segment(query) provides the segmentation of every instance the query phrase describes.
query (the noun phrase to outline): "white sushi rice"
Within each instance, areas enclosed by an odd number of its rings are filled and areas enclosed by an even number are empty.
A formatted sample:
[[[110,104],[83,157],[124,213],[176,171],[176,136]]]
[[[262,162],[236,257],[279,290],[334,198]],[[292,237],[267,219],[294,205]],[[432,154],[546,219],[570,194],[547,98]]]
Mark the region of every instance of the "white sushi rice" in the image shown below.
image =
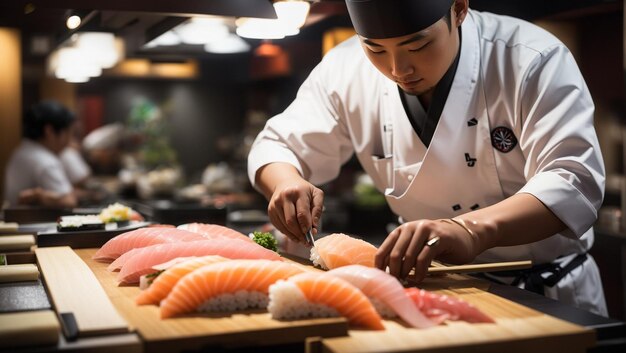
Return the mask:
[[[232,293],[223,294],[210,299],[201,304],[198,308],[198,311],[207,312],[214,312],[235,311],[254,308],[264,308],[268,305],[269,299],[267,294],[261,292],[242,290]]]
[[[269,304],[267,308],[273,319],[288,319],[327,317],[336,317],[340,316],[336,309],[322,304],[310,303],[296,284],[284,280],[280,280],[269,287]]]
[[[369,297],[369,299],[372,304],[376,310],[382,317],[387,318],[394,318],[398,316],[396,312],[390,308],[387,304],[380,300],[376,298],[373,298]]]
[[[310,259],[313,263],[314,266],[318,266],[326,270],[328,270],[328,268],[324,261],[319,254],[317,249],[314,245],[311,249],[310,255]]]

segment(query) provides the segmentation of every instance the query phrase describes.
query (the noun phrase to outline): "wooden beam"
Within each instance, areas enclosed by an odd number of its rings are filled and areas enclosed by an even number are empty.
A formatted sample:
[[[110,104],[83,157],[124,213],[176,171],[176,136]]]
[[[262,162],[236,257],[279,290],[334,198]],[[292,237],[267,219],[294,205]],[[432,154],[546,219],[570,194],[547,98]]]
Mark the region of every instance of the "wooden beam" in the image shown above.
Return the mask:
[[[0,0],[0,7],[7,6],[11,7],[18,6],[24,6],[29,3],[40,9],[52,8],[98,10],[124,11],[161,13],[173,15],[213,15],[243,17],[277,18],[275,11],[270,0],[187,0],[183,1],[159,0],[87,0]]]

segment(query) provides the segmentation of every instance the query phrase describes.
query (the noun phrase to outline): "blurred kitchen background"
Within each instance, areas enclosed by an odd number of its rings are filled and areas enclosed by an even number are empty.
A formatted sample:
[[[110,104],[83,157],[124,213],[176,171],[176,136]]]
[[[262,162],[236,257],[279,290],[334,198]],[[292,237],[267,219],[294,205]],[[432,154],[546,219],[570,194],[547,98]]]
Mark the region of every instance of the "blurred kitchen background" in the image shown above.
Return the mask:
[[[353,34],[343,0],[288,1],[242,0],[165,1],[141,0],[0,0],[0,186],[8,158],[21,139],[21,114],[34,103],[49,99],[57,100],[76,113],[79,123],[75,133],[75,145],[92,170],[80,206],[88,209],[123,200],[151,220],[164,223],[212,222],[252,229],[266,223],[266,201],[250,187],[246,174],[246,158],[249,146],[268,118],[283,111],[296,95],[299,86],[328,50]],[[626,196],[624,139],[626,134],[624,39],[624,2],[620,0],[471,0],[470,8],[515,16],[537,23],[557,36],[572,50],[596,103],[596,124],[608,173],[605,204],[599,216],[594,254],[601,268],[611,317],[625,319],[626,243],[624,213]],[[326,196],[323,232],[337,231],[380,240],[397,221],[354,159],[345,165],[338,180],[323,186]],[[17,207],[4,204],[6,221],[12,215],[24,222]]]

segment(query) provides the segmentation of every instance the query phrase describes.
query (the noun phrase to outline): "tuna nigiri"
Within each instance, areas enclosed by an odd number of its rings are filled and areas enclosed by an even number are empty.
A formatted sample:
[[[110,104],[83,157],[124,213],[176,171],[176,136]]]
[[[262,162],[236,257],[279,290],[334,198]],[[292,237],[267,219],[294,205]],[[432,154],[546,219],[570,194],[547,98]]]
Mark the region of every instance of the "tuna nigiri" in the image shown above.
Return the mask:
[[[350,283],[362,291],[371,301],[377,310],[382,316],[389,317],[399,316],[412,326],[419,328],[426,328],[434,326],[434,323],[421,313],[405,292],[404,288],[396,278],[381,270],[360,265],[348,265],[331,270],[326,273],[343,279]]]
[[[341,316],[346,317],[349,322],[355,325],[373,329],[384,329],[381,318],[372,304],[364,294],[357,288],[341,278],[325,273],[307,272],[293,276],[286,280],[282,280],[270,286],[269,293],[270,301],[268,309],[274,319],[292,319],[312,317],[324,317]]]
[[[185,230],[202,235],[203,236],[208,239],[212,239],[220,237],[232,238],[246,241],[253,242],[252,239],[241,233],[232,229],[219,225],[215,224],[193,223],[189,223],[180,225],[176,228]]]
[[[353,264],[357,264],[369,267],[374,267],[377,248],[371,244],[362,240],[354,238],[342,233],[335,233],[319,239],[315,242],[315,246],[311,250],[311,261],[316,265],[318,265],[325,269],[333,269],[339,267]]]
[[[118,275],[118,280],[122,283],[137,283],[141,275],[151,272],[152,266],[180,257],[196,256],[217,255],[232,259],[252,259],[283,260],[278,254],[255,244],[235,239],[213,239],[191,242],[187,242],[160,244],[133,250],[124,255],[126,259],[122,266]]]
[[[494,320],[469,303],[461,299],[429,292],[425,290],[416,288],[409,288],[404,290],[411,299],[419,310],[434,321],[440,323],[446,320],[461,320],[473,323],[494,323]]]
[[[131,250],[157,244],[179,242],[203,240],[204,238],[199,234],[170,227],[147,227],[123,233],[107,241],[96,253],[93,257],[94,260],[101,261],[113,261],[125,253]]]
[[[188,274],[178,281],[167,297],[161,301],[160,311],[162,318],[167,318],[177,315],[197,311],[231,311],[249,308],[264,308],[268,302],[267,294],[269,286],[279,280],[288,278],[303,271],[302,269],[284,262],[261,260],[232,260],[201,267]]]
[[[159,273],[155,273],[156,277],[152,281],[151,285],[139,294],[139,295],[136,299],[136,304],[140,305],[151,304],[157,304],[168,295],[177,282],[186,275],[199,268],[207,265],[230,260],[221,256],[213,255],[199,257],[189,258],[185,261],[175,264]]]

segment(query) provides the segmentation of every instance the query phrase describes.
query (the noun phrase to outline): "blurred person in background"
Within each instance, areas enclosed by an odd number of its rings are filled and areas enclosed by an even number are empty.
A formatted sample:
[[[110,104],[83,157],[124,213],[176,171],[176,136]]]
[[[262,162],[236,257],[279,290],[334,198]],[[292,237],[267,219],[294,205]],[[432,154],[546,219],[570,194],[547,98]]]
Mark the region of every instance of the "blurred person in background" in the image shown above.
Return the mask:
[[[92,169],[83,157],[81,150],[81,145],[78,139],[75,135],[75,130],[73,136],[71,137],[67,147],[60,153],[60,158],[66,173],[70,181],[75,188],[81,188],[85,187],[90,176],[92,176]]]
[[[34,105],[24,114],[22,122],[22,140],[20,144],[10,157],[6,170],[4,190],[5,199],[12,205],[37,205],[49,207],[70,208],[77,206],[77,201],[72,184],[58,155],[68,146],[72,133],[72,127],[76,119],[73,113],[56,101],[44,101]]]

